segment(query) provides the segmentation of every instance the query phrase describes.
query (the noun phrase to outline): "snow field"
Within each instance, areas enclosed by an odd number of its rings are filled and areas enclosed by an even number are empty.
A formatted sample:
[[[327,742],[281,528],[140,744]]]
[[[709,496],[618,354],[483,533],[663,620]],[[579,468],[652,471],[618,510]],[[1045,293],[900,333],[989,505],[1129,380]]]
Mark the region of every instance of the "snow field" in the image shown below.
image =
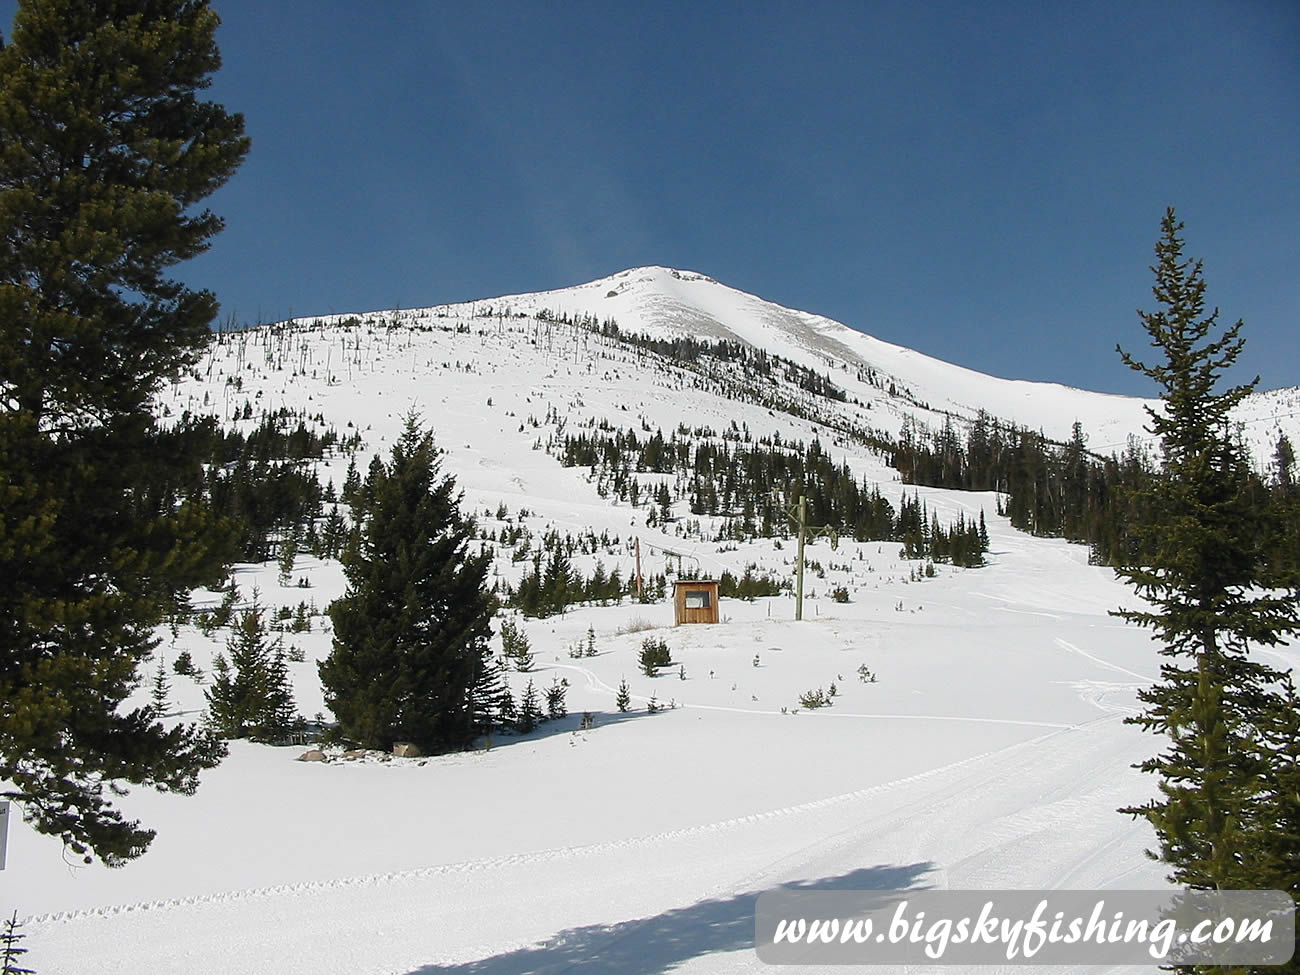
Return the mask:
[[[1122,721],[1160,665],[1149,639],[1108,614],[1136,600],[1078,546],[1020,535],[995,514],[995,496],[901,486],[880,458],[812,422],[693,388],[689,375],[591,336],[499,314],[551,310],[613,315],[624,329],[680,334],[682,322],[703,323],[826,372],[832,353],[851,365],[831,377],[861,401],[842,414],[887,430],[908,415],[937,418],[854,378],[859,359],[896,378],[934,408],[996,407],[1023,393],[1023,415],[1063,437],[1076,417],[1099,437],[1128,436],[1141,403],[967,375],[959,389],[945,365],[801,313],[780,309],[698,277],[647,268],[567,292],[494,300],[497,317],[479,317],[487,303],[384,315],[427,331],[333,324],[229,339],[162,398],[170,413],[210,410],[233,422],[247,400],[256,415],[285,406],[365,439],[357,468],[390,447],[409,408],[421,410],[482,529],[499,530],[498,505],[533,532],[608,533],[613,550],[575,557],[575,568],[632,571],[631,539],[640,537],[647,574],[686,569],[791,574],[794,542],[711,543],[645,525],[646,511],[599,496],[583,468],[563,469],[545,449],[548,438],[605,421],[615,429],[747,426],[754,436],[820,442],[894,503],[916,491],[943,522],[985,513],[992,542],[989,566],[921,579],[892,542],[813,543],[804,622],[794,623],[791,597],[723,601],[721,625],[673,628],[671,604],[572,607],[564,616],[524,622],[537,663],[532,674],[510,674],[513,691],[567,679],[569,716],[526,736],[499,735],[475,751],[432,758],[295,763],[301,750],[237,742],[193,798],[134,791],[121,806],[159,831],[150,853],[119,871],[68,864],[58,844],[12,822],[0,909],[26,917],[28,963],[44,975],[90,972],[485,975],[525,972],[754,972],[753,899],[782,885],[834,888],[1160,887],[1162,870],[1143,856],[1151,831],[1113,811],[1150,795],[1155,785],[1131,768],[1158,745]],[[308,601],[322,611],[345,587],[340,566],[301,556],[294,570],[310,587],[279,586],[274,564],[236,567],[240,596],[276,609]],[[308,717],[325,708],[314,663],[330,651],[326,618],[314,616],[310,633],[284,635],[305,659],[290,665],[299,710]],[[207,674],[226,637],[185,626],[159,648],[169,663],[185,649]],[[651,680],[639,672],[636,655],[645,637],[665,638],[675,662]],[[202,687],[173,675],[171,703],[191,721],[204,707]],[[836,684],[832,708],[800,709],[799,694]],[[1286,397],[1271,397],[1258,427],[1285,424]],[[613,699],[621,678],[632,688],[633,712],[619,715]],[[495,571],[513,583],[525,568],[501,551]],[[341,487],[348,458],[333,456],[321,476]],[[598,655],[568,657],[594,629]],[[222,594],[198,592],[195,607],[214,606]],[[851,590],[847,605],[828,598],[839,583]],[[879,677],[874,684],[857,679],[862,663]],[[648,715],[649,697],[673,709]]]

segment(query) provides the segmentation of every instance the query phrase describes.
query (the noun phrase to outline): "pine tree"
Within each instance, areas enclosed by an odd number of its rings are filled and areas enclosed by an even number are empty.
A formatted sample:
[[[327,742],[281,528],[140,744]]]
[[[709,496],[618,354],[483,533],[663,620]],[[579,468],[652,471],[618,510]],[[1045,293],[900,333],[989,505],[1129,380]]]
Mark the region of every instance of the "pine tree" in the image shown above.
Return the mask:
[[[523,627],[512,618],[506,617],[501,624],[501,636],[503,648],[503,653],[507,659],[514,661],[515,669],[521,672],[528,672],[534,665],[534,656],[531,650],[531,646]]]
[[[616,706],[619,712],[625,713],[629,710],[631,702],[630,689],[625,679],[622,679],[617,689],[616,702]]]
[[[170,690],[170,682],[167,675],[165,664],[165,658],[159,653],[157,666],[151,688],[151,706],[155,717],[164,717],[168,710],[168,698]]]
[[[213,730],[223,738],[250,738],[256,740],[277,740],[291,728],[296,716],[286,657],[280,639],[271,640],[264,618],[265,614],[255,591],[251,606],[238,615],[227,644],[228,659],[222,654],[214,659],[214,681],[205,694],[208,704],[208,719]]]
[[[567,681],[563,681],[558,677],[553,679],[551,686],[547,688],[546,693],[547,706],[546,713],[548,719],[559,719],[567,716],[566,696],[567,692]]]
[[[214,37],[219,18],[203,0],[79,3],[62,0],[21,0],[8,44],[0,48],[0,386],[5,404],[0,418],[0,671],[0,778],[36,830],[57,836],[76,854],[116,866],[143,853],[154,834],[113,807],[114,789],[124,783],[189,794],[197,788],[199,772],[220,762],[224,747],[192,725],[163,726],[145,709],[122,706],[155,644],[153,629],[191,588],[213,581],[230,549],[226,534],[199,502],[174,490],[202,474],[195,443],[156,428],[149,402],[162,381],[198,357],[218,309],[214,296],[167,278],[168,268],[203,252],[223,222],[197,205],[231,176],[248,150],[242,118],[198,97],[221,64]]]
[[[267,669],[265,698],[257,731],[257,737],[262,740],[275,741],[282,739],[290,732],[297,720],[297,712],[293,695],[292,684],[287,665],[287,657],[281,641],[277,639],[271,653]]]
[[[299,543],[295,533],[290,532],[282,539],[278,560],[278,580],[281,586],[289,586],[292,582],[293,571],[299,550]]]
[[[1280,434],[1274,450],[1273,466],[1276,482],[1281,492],[1285,495],[1291,495],[1296,489],[1295,471],[1296,461],[1294,449],[1286,434]]]
[[[540,707],[537,691],[531,678],[527,684],[519,705],[516,728],[521,733],[528,733],[535,730],[543,715]]]
[[[182,650],[177,656],[173,663],[173,672],[181,676],[187,676],[197,681],[201,680],[202,675],[200,670],[194,664],[192,656],[188,650]]]
[[[20,944],[25,935],[19,932],[21,925],[17,918],[16,909],[10,918],[5,919],[3,929],[0,933],[0,975],[35,975],[34,970],[18,965],[18,958],[29,950]]]
[[[486,735],[499,725],[503,725],[512,719],[503,713],[509,691],[500,661],[488,654],[484,660],[472,689],[473,713],[474,735]],[[508,709],[513,712],[513,700],[509,700]]]
[[[496,710],[499,723],[502,727],[512,727],[517,721],[517,710],[514,697],[508,684],[504,685],[498,697]]]
[[[338,719],[342,736],[369,747],[388,749],[394,741],[412,741],[428,753],[468,745],[474,735],[474,689],[489,658],[490,620],[495,607],[486,581],[491,555],[469,553],[472,523],[462,515],[453,477],[440,477],[440,453],[415,414],[409,414],[387,464],[374,464],[361,493],[366,499],[357,540],[343,556],[348,592],[329,606],[335,632],[331,654],[319,666],[326,702]]]
[[[550,554],[542,581],[542,611],[547,614],[563,613],[573,596],[574,578],[571,562],[561,543],[557,542]]]
[[[1258,815],[1258,808],[1278,805],[1267,784],[1273,757],[1258,729],[1286,711],[1286,679],[1251,655],[1251,645],[1275,645],[1300,628],[1296,599],[1262,589],[1257,548],[1259,514],[1250,502],[1248,464],[1228,431],[1230,411],[1253,387],[1254,383],[1216,392],[1220,377],[1242,352],[1241,321],[1218,334],[1217,309],[1206,316],[1201,262],[1183,259],[1182,225],[1170,209],[1166,214],[1156,252],[1154,293],[1162,309],[1140,315],[1151,342],[1166,358],[1150,366],[1119,350],[1126,364],[1153,379],[1161,388],[1162,408],[1149,410],[1151,432],[1160,438],[1164,471],[1150,481],[1143,498],[1150,520],[1138,529],[1140,551],[1147,553],[1147,565],[1125,564],[1117,570],[1153,607],[1148,611],[1122,610],[1116,615],[1155,632],[1165,659],[1160,683],[1138,693],[1147,709],[1129,721],[1169,738],[1169,748],[1139,767],[1160,777],[1160,798],[1121,811],[1150,820],[1160,841],[1159,858],[1171,867],[1170,880],[1193,888],[1224,889],[1274,885],[1280,874],[1263,869],[1258,852],[1274,827]],[[1299,848],[1293,844],[1288,851],[1292,881]],[[1275,723],[1277,735],[1289,734],[1283,723]]]
[[[236,691],[234,674],[230,665],[223,653],[217,653],[213,660],[213,670],[211,686],[204,692],[208,707],[207,719],[215,734],[236,738],[242,725],[239,697]]]
[[[660,667],[668,666],[672,662],[670,652],[665,640],[653,638],[646,638],[639,653],[638,661],[643,673],[650,678],[656,676]]]

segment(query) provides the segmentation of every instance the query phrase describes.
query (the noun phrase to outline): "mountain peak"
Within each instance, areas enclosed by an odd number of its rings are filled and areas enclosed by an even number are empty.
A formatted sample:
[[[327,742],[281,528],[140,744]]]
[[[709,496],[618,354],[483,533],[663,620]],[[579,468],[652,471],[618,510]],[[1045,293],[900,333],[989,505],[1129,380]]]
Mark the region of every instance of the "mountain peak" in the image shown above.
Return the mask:
[[[1066,441],[1076,420],[1085,426],[1091,448],[1102,453],[1123,449],[1129,436],[1143,437],[1150,400],[1085,391],[1057,384],[993,377],[875,337],[825,317],[789,308],[731,287],[701,272],[656,265],[629,268],[579,285],[537,293],[517,294],[403,312],[404,320],[495,317],[614,322],[622,332],[669,340],[687,338],[705,342],[731,342],[754,348],[824,376],[842,390],[869,425],[895,434],[908,421],[937,428],[950,420],[971,420],[980,412]],[[1255,456],[1266,456],[1285,417],[1293,415],[1300,389],[1252,396],[1238,408],[1236,417]]]

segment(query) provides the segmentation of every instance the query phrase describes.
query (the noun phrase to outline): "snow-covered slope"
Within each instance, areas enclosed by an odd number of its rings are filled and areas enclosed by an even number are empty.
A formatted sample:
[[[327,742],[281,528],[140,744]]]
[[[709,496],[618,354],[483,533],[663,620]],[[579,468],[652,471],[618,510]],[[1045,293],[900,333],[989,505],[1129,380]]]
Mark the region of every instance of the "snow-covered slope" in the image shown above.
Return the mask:
[[[545,309],[560,315],[612,318],[623,328],[664,337],[683,336],[740,342],[830,374],[835,383],[852,387],[859,370],[872,370],[881,380],[875,387],[859,390],[861,400],[876,407],[875,426],[896,434],[904,416],[935,427],[942,424],[945,414],[970,420],[980,410],[1063,441],[1076,421],[1081,423],[1093,449],[1104,454],[1122,450],[1130,436],[1146,441],[1147,407],[1156,401],[1088,391],[1055,383],[1008,380],[989,376],[877,338],[822,316],[787,308],[729,287],[703,274],[660,267],[630,269],[583,285],[543,293],[515,295],[425,310],[439,314],[474,315],[490,311],[533,315]],[[1279,432],[1300,433],[1300,386],[1254,394],[1235,414],[1243,436],[1256,459],[1269,457]],[[884,395],[891,382],[901,396]]]
[[[805,620],[796,624],[789,595],[722,603],[722,624],[673,628],[671,604],[574,607],[564,616],[525,623],[539,665],[510,682],[569,680],[569,717],[466,753],[418,760],[294,762],[301,749],[238,743],[192,798],[134,792],[122,806],[160,832],[149,854],[119,871],[69,866],[58,844],[14,821],[0,889],[0,913],[27,916],[27,964],[41,972],[328,973],[764,972],[752,948],[754,898],[776,888],[1134,888],[1160,886],[1162,870],[1144,857],[1150,831],[1113,810],[1142,801],[1154,785],[1131,768],[1157,745],[1122,720],[1161,662],[1149,639],[1108,614],[1135,599],[1077,545],[1022,536],[996,515],[993,495],[919,489],[939,520],[986,515],[992,542],[989,566],[922,576],[891,542],[813,542]],[[601,536],[574,568],[631,571],[638,538],[647,572],[792,572],[792,547],[769,540],[715,543],[679,500],[666,526],[593,483],[587,469],[562,467],[546,446],[564,432],[622,429],[717,438],[732,429],[804,443],[814,438],[897,505],[905,490],[890,468],[843,424],[895,432],[906,416],[931,423],[980,409],[1064,436],[1076,418],[1101,443],[1141,429],[1140,401],[987,378],[686,273],[651,267],[558,292],[291,324],[224,336],[191,374],[161,395],[163,412],[210,412],[245,427],[277,408],[363,438],[358,466],[389,447],[413,406],[430,425],[480,527]],[[733,339],[830,374],[848,401],[788,413],[737,397],[693,372],[587,329],[554,324],[560,316],[615,319],[623,331]],[[286,587],[272,565],[237,567],[239,593],[273,607],[325,606],[344,589],[339,565],[303,556]],[[324,707],[315,665],[331,648],[327,622],[317,614],[312,630],[287,637],[305,658],[292,666],[298,708],[308,716]],[[185,649],[205,672],[226,638],[187,626],[161,644],[166,661]],[[666,639],[676,665],[653,680],[638,673],[637,651],[647,635]],[[1294,422],[1295,390],[1258,398],[1259,427]],[[170,700],[190,720],[202,714],[203,687],[176,676]],[[833,708],[801,710],[800,694],[834,684]],[[524,569],[501,547],[493,573],[511,581]],[[348,457],[324,460],[321,477],[341,486]],[[618,713],[614,689],[627,678],[634,709]],[[772,388],[798,406],[799,389],[774,377]],[[593,632],[596,656],[569,656]],[[196,606],[214,605],[218,593],[196,593]],[[847,604],[828,598],[835,585],[850,592]],[[672,476],[638,473],[645,486]],[[650,698],[673,707],[648,714]],[[1273,659],[1294,667],[1289,648]]]

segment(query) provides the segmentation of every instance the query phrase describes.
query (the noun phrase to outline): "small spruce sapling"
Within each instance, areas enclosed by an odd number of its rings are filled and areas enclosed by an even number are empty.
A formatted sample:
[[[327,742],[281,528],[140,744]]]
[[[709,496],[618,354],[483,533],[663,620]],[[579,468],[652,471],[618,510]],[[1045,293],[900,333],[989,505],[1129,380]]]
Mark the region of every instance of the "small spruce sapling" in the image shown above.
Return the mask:
[[[618,687],[616,698],[616,704],[617,708],[620,713],[625,713],[629,711],[631,702],[630,693],[630,689],[625,679],[622,679]]]
[[[17,959],[29,950],[19,944],[26,935],[17,931],[21,926],[15,909],[12,916],[4,921],[3,930],[0,934],[0,974],[5,975],[35,975],[34,970],[19,965]]]
[[[639,663],[643,672],[647,676],[652,677],[657,676],[659,666],[668,666],[671,662],[671,655],[666,643],[663,639],[647,638],[643,643],[639,658]]]
[[[291,584],[293,571],[298,552],[298,542],[296,536],[291,533],[285,537],[281,544],[278,560],[278,581],[281,586],[287,586]]]
[[[170,682],[167,675],[165,664],[165,659],[160,652],[157,667],[153,680],[151,691],[151,707],[155,717],[164,717],[168,712],[168,698],[170,691]]]
[[[518,717],[515,701],[509,686],[504,686],[497,700],[497,712],[501,726],[510,726],[516,724]]]
[[[534,730],[542,717],[537,691],[531,678],[525,688],[519,707],[516,727],[519,732],[526,734]]]
[[[568,687],[567,680],[557,678],[553,678],[552,685],[546,689],[547,709],[547,718],[554,720],[563,718],[567,716],[566,695]]]
[[[799,696],[799,703],[805,708],[811,710],[829,706],[833,703],[830,697],[820,687],[806,692]]]
[[[513,660],[517,671],[524,672],[531,670],[534,664],[534,658],[529,641],[522,627],[514,619],[508,618],[501,623],[501,636],[504,654],[508,659]]]
[[[203,677],[202,671],[194,664],[192,656],[188,650],[182,650],[173,661],[172,669],[177,675],[189,677],[197,683],[202,683]]]

